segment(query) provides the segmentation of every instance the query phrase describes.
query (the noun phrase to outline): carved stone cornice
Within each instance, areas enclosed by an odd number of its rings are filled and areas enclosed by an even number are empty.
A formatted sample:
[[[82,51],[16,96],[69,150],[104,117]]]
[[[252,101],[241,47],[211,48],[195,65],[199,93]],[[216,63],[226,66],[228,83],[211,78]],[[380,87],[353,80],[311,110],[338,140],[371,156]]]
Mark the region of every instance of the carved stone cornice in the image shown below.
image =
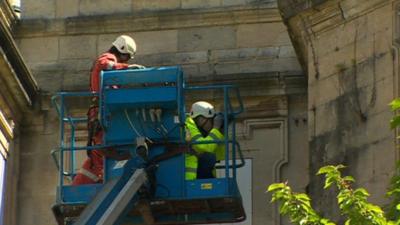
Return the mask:
[[[312,46],[312,39],[324,32],[328,31],[356,18],[366,14],[376,9],[388,4],[392,4],[395,0],[338,0],[320,1],[319,4],[310,4],[307,8],[305,4],[306,1],[301,1],[304,3],[298,9],[291,7],[288,2],[292,2],[292,0],[278,0],[281,13],[284,18],[284,22],[288,28],[289,34],[303,69],[307,72],[307,55],[313,53],[308,53],[308,47]]]
[[[335,27],[349,20],[356,18],[387,4],[391,4],[396,0],[367,0],[369,1],[361,0],[335,0],[321,1],[317,4],[305,3],[309,1],[301,1],[301,7],[291,6],[286,6],[293,1],[291,0],[278,0],[279,4],[278,5],[284,20],[287,22],[291,20],[304,20],[307,26],[313,29],[316,33],[323,30]]]
[[[362,0],[332,0],[313,8],[308,10],[304,12],[303,16],[308,18],[306,21],[309,25],[313,32],[313,33],[318,34],[323,32],[334,28],[341,25],[346,22],[352,20],[356,18],[364,15],[383,6],[388,4],[392,4],[392,1],[388,0],[370,0],[366,1]]]
[[[107,20],[102,16],[92,16],[62,19],[39,19],[21,20],[15,30],[15,34],[17,38],[27,37],[44,36],[74,35],[106,33],[134,32],[143,31],[177,29],[215,25],[229,25],[255,23],[270,22],[279,22],[281,19],[278,9],[265,7],[248,7],[237,9],[207,9],[185,10],[172,10],[164,12],[150,12],[131,15],[107,15]]]
[[[0,22],[1,20],[10,31],[12,27],[15,23],[17,19],[16,15],[15,14],[12,9],[12,8],[8,2],[9,1],[1,1],[0,4]]]
[[[2,85],[0,92],[0,107],[14,119],[31,106],[34,98],[36,97],[38,90],[35,80],[24,62],[18,49],[15,43],[10,29],[15,18],[7,1],[2,1],[0,4],[0,75],[1,73],[0,82]]]

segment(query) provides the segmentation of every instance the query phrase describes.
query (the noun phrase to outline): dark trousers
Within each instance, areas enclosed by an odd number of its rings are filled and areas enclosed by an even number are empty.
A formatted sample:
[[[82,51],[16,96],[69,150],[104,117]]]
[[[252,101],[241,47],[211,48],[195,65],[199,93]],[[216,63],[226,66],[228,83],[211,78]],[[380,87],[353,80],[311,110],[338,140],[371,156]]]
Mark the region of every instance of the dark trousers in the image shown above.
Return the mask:
[[[216,162],[216,158],[215,154],[205,152],[207,153],[202,153],[198,158],[197,178],[198,179],[202,179],[215,178],[213,174],[213,171],[215,167]]]

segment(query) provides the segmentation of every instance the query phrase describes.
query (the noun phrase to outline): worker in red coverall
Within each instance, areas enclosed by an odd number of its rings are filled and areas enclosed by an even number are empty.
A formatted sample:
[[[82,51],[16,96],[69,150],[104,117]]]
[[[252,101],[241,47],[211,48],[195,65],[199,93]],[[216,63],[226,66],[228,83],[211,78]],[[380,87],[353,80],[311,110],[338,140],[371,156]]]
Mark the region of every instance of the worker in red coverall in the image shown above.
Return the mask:
[[[105,53],[99,56],[95,62],[91,70],[90,83],[90,90],[93,92],[99,92],[100,88],[100,74],[102,70],[138,69],[144,68],[145,67],[137,64],[128,64],[128,60],[132,59],[136,52],[136,42],[130,37],[125,35],[121,35],[112,43],[112,47]],[[83,164],[81,169],[74,178],[72,185],[92,184],[97,183],[102,183],[103,179],[104,157],[108,157],[117,160],[124,160],[130,157],[129,153],[120,154],[114,149],[105,149],[101,150],[97,150],[87,151],[88,157]],[[88,112],[88,146],[98,145],[102,144],[103,136],[103,131],[99,122],[98,115],[98,97],[92,98],[92,103]],[[114,86],[110,88],[118,88],[118,86]]]

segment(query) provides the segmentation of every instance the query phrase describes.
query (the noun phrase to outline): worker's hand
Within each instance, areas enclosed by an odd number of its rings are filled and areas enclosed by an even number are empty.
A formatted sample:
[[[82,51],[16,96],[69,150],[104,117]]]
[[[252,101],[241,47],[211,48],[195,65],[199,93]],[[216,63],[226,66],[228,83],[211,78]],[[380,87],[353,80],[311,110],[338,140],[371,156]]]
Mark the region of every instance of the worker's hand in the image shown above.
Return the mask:
[[[224,121],[224,119],[223,114],[219,114],[221,113],[217,114],[214,118],[213,123],[213,128],[220,129],[222,128]]]
[[[137,64],[131,64],[127,67],[130,69],[142,69],[147,68],[145,66]]]

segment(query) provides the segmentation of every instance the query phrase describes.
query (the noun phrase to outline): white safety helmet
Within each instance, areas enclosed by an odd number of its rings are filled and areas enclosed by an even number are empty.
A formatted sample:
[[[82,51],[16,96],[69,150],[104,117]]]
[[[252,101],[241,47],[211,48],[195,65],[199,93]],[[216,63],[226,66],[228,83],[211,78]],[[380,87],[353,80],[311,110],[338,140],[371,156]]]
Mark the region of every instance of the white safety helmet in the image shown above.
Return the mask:
[[[133,58],[136,52],[136,44],[134,40],[130,37],[126,35],[122,35],[118,37],[112,44],[120,53],[125,54],[129,54],[131,58]]]
[[[196,102],[192,105],[190,115],[193,119],[201,115],[202,116],[203,116],[206,118],[213,118],[215,115],[215,111],[214,107],[210,103],[203,101],[199,101],[197,102]]]

